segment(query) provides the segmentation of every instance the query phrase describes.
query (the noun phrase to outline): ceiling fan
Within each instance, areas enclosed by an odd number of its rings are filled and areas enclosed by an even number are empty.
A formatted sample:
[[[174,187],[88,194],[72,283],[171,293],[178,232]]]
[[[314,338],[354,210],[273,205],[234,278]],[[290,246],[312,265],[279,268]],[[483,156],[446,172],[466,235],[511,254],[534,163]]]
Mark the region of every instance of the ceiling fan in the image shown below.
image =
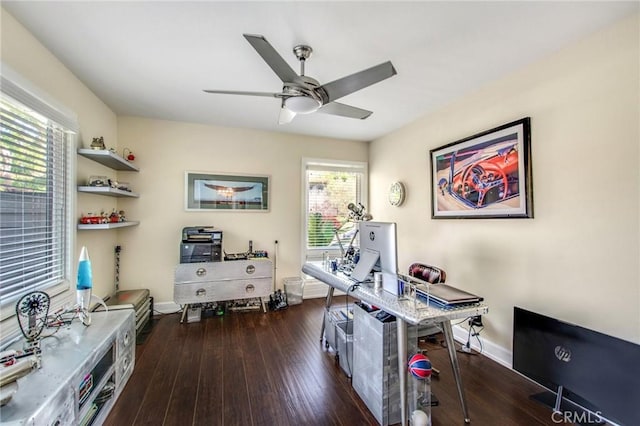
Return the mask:
[[[371,111],[335,102],[338,99],[390,77],[397,73],[390,61],[378,65],[322,85],[316,80],[304,74],[305,61],[312,54],[312,48],[307,45],[298,45],[293,48],[293,52],[300,62],[300,75],[297,74],[262,35],[243,34],[246,39],[283,82],[282,92],[278,93],[222,90],[203,90],[208,93],[273,97],[282,99],[279,120],[279,124],[285,124],[291,122],[296,114],[308,114],[316,111],[350,118],[365,119],[371,115]]]

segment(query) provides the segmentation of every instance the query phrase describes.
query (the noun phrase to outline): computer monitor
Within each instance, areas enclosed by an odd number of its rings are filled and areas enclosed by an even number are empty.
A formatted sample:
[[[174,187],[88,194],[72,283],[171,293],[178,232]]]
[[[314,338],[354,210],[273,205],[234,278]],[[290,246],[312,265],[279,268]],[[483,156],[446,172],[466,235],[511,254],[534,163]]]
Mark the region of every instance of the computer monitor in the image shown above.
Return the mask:
[[[399,295],[397,272],[398,272],[397,257],[396,223],[365,221],[359,222],[359,242],[361,252],[368,250],[378,251],[379,257],[373,268],[373,272],[381,272],[383,279],[383,289],[386,291],[395,295]]]
[[[640,399],[640,376],[637,372],[640,358],[640,345],[521,308],[514,306],[513,345],[513,369],[550,390],[531,397],[566,415],[570,413],[571,422],[599,424],[603,417],[619,425],[640,425],[640,411],[637,403]]]

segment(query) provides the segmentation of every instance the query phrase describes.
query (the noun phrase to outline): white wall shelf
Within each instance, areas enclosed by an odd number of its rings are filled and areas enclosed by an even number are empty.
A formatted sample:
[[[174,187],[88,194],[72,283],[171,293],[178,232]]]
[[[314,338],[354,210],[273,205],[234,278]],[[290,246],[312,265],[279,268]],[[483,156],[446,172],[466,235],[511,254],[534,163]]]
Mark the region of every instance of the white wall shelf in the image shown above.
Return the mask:
[[[126,171],[133,171],[138,172],[139,168],[135,165],[109,150],[98,150],[82,148],[78,150],[78,154],[82,156],[90,159],[115,170]]]
[[[138,172],[139,168],[112,151],[108,150],[98,150],[82,148],[77,151],[79,156],[80,155],[117,171],[133,171]],[[80,192],[113,197],[125,197],[138,198],[140,194],[109,187],[78,186],[76,191]],[[139,221],[128,221],[102,224],[77,224],[77,230],[105,230],[135,226],[139,225]]]
[[[139,225],[139,221],[127,221],[123,222],[100,224],[78,224],[77,226],[78,230],[103,230],[119,228],[135,226]]]
[[[80,192],[91,193],[99,195],[109,196],[116,197],[127,197],[138,198],[139,194],[134,192],[126,191],[115,188],[107,187],[85,186],[78,186],[77,190]]]

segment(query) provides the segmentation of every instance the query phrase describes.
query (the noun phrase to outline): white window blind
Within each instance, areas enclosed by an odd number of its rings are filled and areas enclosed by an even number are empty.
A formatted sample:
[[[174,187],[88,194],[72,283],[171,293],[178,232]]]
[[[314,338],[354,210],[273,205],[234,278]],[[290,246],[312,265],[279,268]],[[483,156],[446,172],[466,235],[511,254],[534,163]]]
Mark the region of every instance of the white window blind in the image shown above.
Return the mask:
[[[305,178],[306,188],[305,230],[307,257],[317,257],[319,253],[328,250],[338,250],[341,244],[347,247],[355,231],[355,223],[349,220],[349,203],[364,203],[366,195],[366,163],[319,161],[308,161],[305,166],[306,173]]]
[[[33,290],[43,290],[62,285],[62,289],[68,288],[70,280],[71,210],[71,195],[70,187],[72,180],[71,156],[73,139],[69,131],[76,129],[75,118],[61,111],[34,94],[33,89],[28,89],[7,76],[8,72],[3,65],[0,106],[0,304],[3,310],[2,318],[7,318],[8,304],[13,303],[22,295]],[[67,125],[62,125],[51,117],[63,118]]]

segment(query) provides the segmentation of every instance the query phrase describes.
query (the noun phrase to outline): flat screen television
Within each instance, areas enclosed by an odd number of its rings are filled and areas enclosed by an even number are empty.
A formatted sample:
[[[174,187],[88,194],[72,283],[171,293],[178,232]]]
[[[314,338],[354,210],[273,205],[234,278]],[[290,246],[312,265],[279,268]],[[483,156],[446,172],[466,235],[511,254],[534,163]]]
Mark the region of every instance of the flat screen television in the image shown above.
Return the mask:
[[[640,425],[640,345],[523,309],[514,306],[513,349],[513,369],[550,390],[531,397],[548,405],[569,421],[580,424],[595,424],[604,419],[619,425]],[[579,411],[584,407],[589,411]]]
[[[359,243],[361,252],[368,250],[378,251],[379,255],[378,259],[372,270],[375,272],[381,272],[383,279],[383,289],[395,295],[399,295],[398,281],[397,274],[398,270],[397,263],[397,242],[396,223],[386,222],[360,221],[359,224]]]

